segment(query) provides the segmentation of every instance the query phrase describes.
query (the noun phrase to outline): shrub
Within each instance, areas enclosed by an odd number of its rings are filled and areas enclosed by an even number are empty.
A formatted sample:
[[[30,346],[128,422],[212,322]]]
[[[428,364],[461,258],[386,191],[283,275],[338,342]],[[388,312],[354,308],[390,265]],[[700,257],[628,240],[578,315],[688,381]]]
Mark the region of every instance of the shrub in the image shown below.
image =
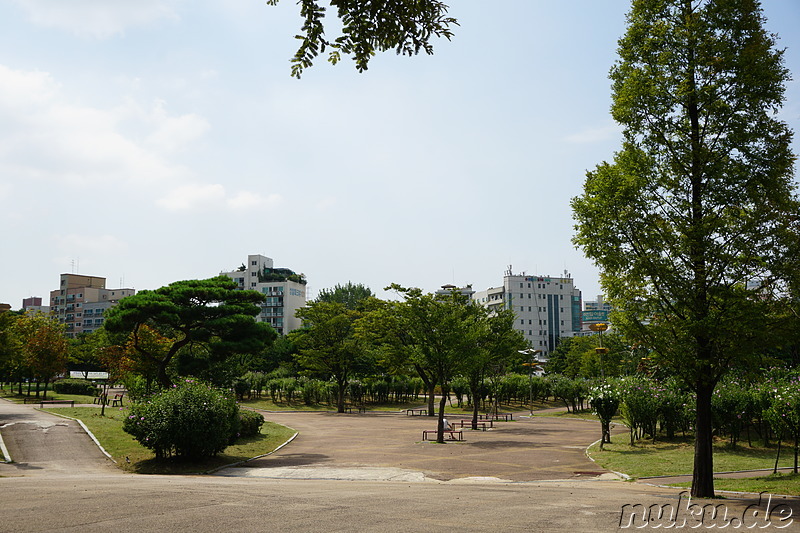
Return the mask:
[[[81,379],[64,379],[54,383],[52,388],[54,392],[65,394],[74,394],[94,396],[97,394],[97,386],[89,380]]]
[[[240,409],[239,414],[239,420],[240,424],[239,429],[239,437],[250,437],[258,435],[262,426],[264,423],[264,418],[261,414],[254,411],[244,409]]]
[[[590,403],[593,410],[601,422],[601,439],[600,448],[603,449],[603,444],[607,443],[611,443],[610,436],[610,426],[612,418],[616,413],[620,404],[619,392],[615,386],[611,384],[603,383],[592,388],[589,393]]]
[[[173,455],[193,459],[197,459],[215,455],[225,449],[237,436],[239,429],[239,409],[234,399],[202,383],[187,380],[173,388],[153,395],[146,403],[136,403],[131,406],[129,416],[124,420],[123,429],[134,437],[139,443],[155,452],[157,459]]]

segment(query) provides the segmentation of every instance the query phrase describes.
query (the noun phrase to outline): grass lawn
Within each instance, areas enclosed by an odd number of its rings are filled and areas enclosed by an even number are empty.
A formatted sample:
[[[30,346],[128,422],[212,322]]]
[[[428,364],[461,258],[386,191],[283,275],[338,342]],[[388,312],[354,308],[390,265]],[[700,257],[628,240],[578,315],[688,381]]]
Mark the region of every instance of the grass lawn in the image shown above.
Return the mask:
[[[612,444],[606,444],[603,451],[596,443],[589,450],[589,455],[602,467],[637,478],[657,476],[690,475],[693,469],[694,442],[691,437],[675,439],[671,441],[638,441],[634,447],[630,446],[627,435],[614,435]],[[714,471],[719,472],[767,469],[773,469],[777,449],[774,445],[768,448],[739,445],[733,450],[725,440],[720,440],[714,443]],[[715,489],[749,492],[759,492],[764,491],[781,494],[800,495],[800,476],[783,474],[772,476],[766,472],[757,477],[742,479],[726,479],[716,478]],[[783,447],[778,467],[792,467],[793,459],[791,448]]]
[[[128,412],[125,408],[106,408],[106,416],[100,416],[100,408],[80,407],[76,408],[51,408],[46,411],[80,419],[96,437],[103,447],[117,462],[120,468],[132,472],[144,474],[183,474],[204,472],[218,467],[248,459],[271,452],[291,437],[296,432],[290,428],[267,421],[262,427],[260,435],[245,439],[240,439],[237,443],[226,448],[223,453],[202,462],[189,462],[177,459],[156,460],[153,452],[142,446],[122,430],[122,423]]]
[[[95,397],[87,395],[65,394],[56,393],[48,389],[46,399],[51,400],[72,400],[77,404],[92,404]],[[13,391],[8,387],[7,387],[0,391],[0,398],[5,398],[22,404],[25,398],[35,398],[35,391],[32,389],[30,396],[27,393],[27,389],[23,386],[23,395],[18,395],[16,387]],[[43,391],[40,391],[39,396],[41,399],[43,396]]]
[[[780,472],[776,474],[772,474],[751,478],[736,479],[724,478],[715,478],[715,490],[756,493],[765,492],[772,494],[792,495],[796,496],[800,495],[800,474],[784,473]],[[691,483],[682,483],[674,485],[680,487],[690,488]]]

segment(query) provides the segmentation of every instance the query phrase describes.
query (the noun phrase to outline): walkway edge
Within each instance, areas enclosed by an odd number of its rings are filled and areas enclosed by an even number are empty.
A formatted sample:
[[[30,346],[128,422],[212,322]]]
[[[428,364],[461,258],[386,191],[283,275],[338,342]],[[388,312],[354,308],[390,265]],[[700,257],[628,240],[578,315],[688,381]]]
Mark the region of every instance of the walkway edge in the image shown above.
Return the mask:
[[[603,439],[598,439],[586,447],[585,452],[586,457],[594,463],[597,464],[594,458],[591,456],[589,451],[591,447],[599,443]],[[633,479],[629,475],[616,471],[610,470],[608,471],[616,475],[626,481],[630,481]]]
[[[226,468],[236,467],[242,464],[271,455],[275,453],[290,443],[300,434],[296,431],[289,439],[273,450],[267,453],[247,459],[235,463],[224,465],[208,471],[204,472],[204,474],[212,474]],[[282,427],[288,427],[287,425]]]
[[[3,463],[12,463],[13,461],[5,445],[1,433],[0,436],[0,450],[2,452],[4,459]],[[1,398],[5,401],[7,401],[10,403],[16,403],[5,398]]]
[[[113,462],[117,465],[117,462],[103,447],[94,435],[83,422],[79,419],[68,416],[50,411],[43,411],[50,414],[60,417],[78,422],[81,427],[96,445],[103,454]]]

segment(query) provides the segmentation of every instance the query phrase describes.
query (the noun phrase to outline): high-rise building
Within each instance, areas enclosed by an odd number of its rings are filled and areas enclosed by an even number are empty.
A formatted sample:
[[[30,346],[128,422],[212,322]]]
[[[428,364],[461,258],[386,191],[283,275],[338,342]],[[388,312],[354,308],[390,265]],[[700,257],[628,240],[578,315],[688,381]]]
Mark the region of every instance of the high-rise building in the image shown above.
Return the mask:
[[[581,332],[581,291],[574,286],[574,281],[566,270],[562,277],[520,274],[513,274],[510,267],[504,275],[503,286],[476,292],[472,298],[475,302],[493,309],[512,309],[516,315],[514,327],[521,332],[534,350],[541,350],[541,355],[546,358],[550,352],[555,349],[561,338],[576,336]]]
[[[104,321],[103,315],[106,309],[113,307],[122,298],[135,294],[135,290],[130,288],[110,289],[105,288],[107,278],[74,274],[60,274],[60,288],[50,292],[50,309],[62,323],[66,324],[68,338],[73,338],[80,333],[91,333],[100,327]]]
[[[285,334],[301,327],[301,320],[295,316],[296,310],[304,306],[306,302],[306,280],[304,274],[298,274],[288,268],[275,268],[272,258],[260,255],[248,255],[247,264],[243,264],[235,271],[219,273],[233,279],[242,290],[255,290],[265,295],[266,299],[256,320],[270,324],[278,333]]]

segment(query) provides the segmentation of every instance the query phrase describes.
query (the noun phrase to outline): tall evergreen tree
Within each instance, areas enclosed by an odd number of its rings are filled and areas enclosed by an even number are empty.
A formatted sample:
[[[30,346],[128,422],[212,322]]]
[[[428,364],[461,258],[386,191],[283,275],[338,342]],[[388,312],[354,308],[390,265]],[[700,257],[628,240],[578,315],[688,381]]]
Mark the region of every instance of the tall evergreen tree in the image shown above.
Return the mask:
[[[793,189],[793,155],[790,150],[791,130],[775,116],[784,99],[784,85],[789,77],[774,35],[765,32],[763,13],[757,0],[633,0],[626,33],[619,42],[619,61],[612,67],[613,92],[612,117],[624,127],[624,144],[611,163],[604,163],[588,173],[583,195],[572,200],[578,230],[574,240],[601,269],[601,282],[611,302],[619,311],[614,323],[629,336],[654,350],[659,364],[683,378],[698,394],[692,494],[701,498],[714,496],[711,413],[711,395],[721,375],[732,365],[776,340],[770,333],[774,305],[785,294],[787,277],[796,266],[798,235],[798,202]]]

